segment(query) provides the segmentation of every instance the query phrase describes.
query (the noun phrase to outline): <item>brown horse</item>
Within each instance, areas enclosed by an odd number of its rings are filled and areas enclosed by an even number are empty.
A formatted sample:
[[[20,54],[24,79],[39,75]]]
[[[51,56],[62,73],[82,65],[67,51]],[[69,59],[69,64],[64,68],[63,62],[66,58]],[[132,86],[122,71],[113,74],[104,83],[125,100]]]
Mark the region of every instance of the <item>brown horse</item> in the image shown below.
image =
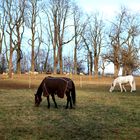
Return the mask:
[[[43,91],[43,96],[47,97],[48,104],[48,108],[50,108],[49,94],[50,95],[51,95],[54,102],[56,108],[57,108],[57,104],[55,100],[55,95],[56,95],[61,98],[64,98],[64,94],[65,95],[67,96],[67,100],[66,109],[68,108],[69,102],[70,104],[70,108],[73,108],[73,105],[75,105],[76,99],[76,95],[74,82],[69,78],[63,77],[53,77],[47,76],[49,77],[44,78],[41,83],[39,87],[38,88],[37,93],[35,95],[35,106],[39,106],[39,105],[42,100],[41,96]]]

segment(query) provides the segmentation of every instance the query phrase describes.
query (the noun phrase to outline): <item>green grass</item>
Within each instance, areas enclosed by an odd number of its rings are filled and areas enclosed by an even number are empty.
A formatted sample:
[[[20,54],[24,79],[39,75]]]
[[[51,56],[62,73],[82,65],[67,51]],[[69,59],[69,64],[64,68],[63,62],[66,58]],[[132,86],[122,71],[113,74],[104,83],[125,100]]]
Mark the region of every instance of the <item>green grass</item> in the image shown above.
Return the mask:
[[[40,107],[34,107],[34,97],[35,89],[24,89],[12,90],[0,89],[0,140],[63,140],[103,140],[136,140],[140,139],[140,93],[129,93],[131,92],[123,93],[117,92],[109,93],[105,87],[96,87],[96,90],[92,88],[87,89],[85,88],[77,89],[77,104],[76,109],[65,109],[66,99],[62,99],[55,97],[58,105],[58,109],[55,109],[51,99],[51,107],[49,110],[47,107],[47,102],[44,97]]]

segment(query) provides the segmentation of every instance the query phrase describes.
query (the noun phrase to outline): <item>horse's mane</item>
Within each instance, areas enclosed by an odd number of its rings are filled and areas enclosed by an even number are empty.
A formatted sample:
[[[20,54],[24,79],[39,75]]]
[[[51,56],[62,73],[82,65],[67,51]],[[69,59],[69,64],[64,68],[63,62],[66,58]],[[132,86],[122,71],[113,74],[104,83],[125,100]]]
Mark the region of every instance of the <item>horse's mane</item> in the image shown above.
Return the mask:
[[[46,78],[44,78],[39,86],[37,90],[37,93],[35,94],[42,95],[43,90],[42,86],[43,87],[44,82]]]

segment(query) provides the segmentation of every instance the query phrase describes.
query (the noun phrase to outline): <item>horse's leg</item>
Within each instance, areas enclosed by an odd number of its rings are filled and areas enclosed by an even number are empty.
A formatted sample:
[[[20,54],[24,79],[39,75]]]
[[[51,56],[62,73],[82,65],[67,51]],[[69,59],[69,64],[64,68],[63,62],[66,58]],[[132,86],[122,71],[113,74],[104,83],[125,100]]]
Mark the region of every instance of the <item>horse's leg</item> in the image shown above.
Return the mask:
[[[136,91],[136,84],[134,78],[132,82],[133,87],[133,91]]]
[[[123,88],[126,93],[126,91],[125,86],[123,84],[122,86]]]
[[[66,108],[67,110],[69,102],[70,102],[70,108],[72,108],[72,103],[70,93],[69,91],[67,94],[66,92],[67,97],[67,101]]]
[[[68,107],[69,102],[69,98],[67,94],[67,103],[65,108],[67,109]]]
[[[132,82],[129,82],[131,89],[131,93],[133,90],[133,86]]]
[[[47,96],[48,106],[49,109],[50,107],[50,105],[49,96]]]
[[[121,91],[122,93],[123,91],[122,86],[120,82],[119,84]]]
[[[56,103],[54,94],[51,94],[53,101],[55,105],[55,108],[59,108],[57,106],[57,103]]]
[[[70,106],[71,110],[73,108],[72,105],[72,98],[70,94],[70,93],[69,91],[69,96],[70,100],[69,98]]]

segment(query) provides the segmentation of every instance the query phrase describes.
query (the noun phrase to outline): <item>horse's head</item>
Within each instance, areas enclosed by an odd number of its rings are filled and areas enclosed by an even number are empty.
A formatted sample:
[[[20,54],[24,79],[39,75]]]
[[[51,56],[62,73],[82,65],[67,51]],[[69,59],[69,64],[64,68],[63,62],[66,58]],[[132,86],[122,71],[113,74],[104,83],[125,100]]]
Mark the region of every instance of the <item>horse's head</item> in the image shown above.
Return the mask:
[[[41,96],[37,94],[35,94],[35,105],[37,108],[40,104],[40,103],[42,100]]]
[[[112,92],[114,89],[114,84],[112,82],[109,92]]]

